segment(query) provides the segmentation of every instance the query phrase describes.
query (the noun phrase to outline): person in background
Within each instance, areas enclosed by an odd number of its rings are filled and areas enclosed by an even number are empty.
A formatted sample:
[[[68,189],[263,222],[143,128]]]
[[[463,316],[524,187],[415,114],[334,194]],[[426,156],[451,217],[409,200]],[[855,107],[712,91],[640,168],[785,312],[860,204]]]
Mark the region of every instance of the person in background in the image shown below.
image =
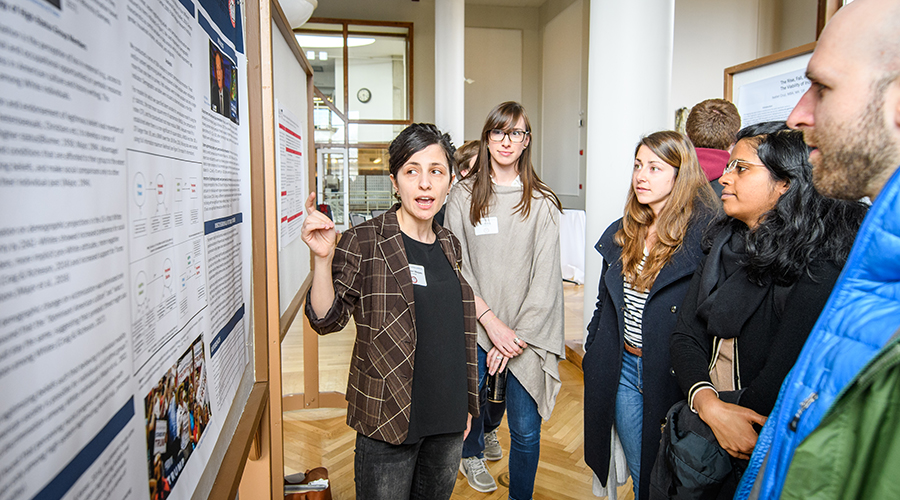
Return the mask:
[[[710,231],[710,251],[695,272],[680,311],[670,346],[672,366],[690,407],[712,431],[719,445],[731,456],[731,473],[720,483],[707,487],[702,498],[731,498],[757,439],[757,431],[773,408],[781,384],[794,363],[827,298],[840,273],[867,207],[864,203],[840,201],[824,197],[813,187],[809,151],[800,132],[787,130],[783,122],[768,122],[741,129],[728,166],[719,181],[724,187],[722,197],[725,217]]]
[[[479,140],[469,141],[455,151],[454,155],[455,163],[454,171],[451,186],[466,175],[477,157]],[[446,201],[435,216],[435,222],[440,225],[444,225],[444,220],[446,209]]]
[[[468,175],[452,189],[448,203],[446,224],[461,241],[463,249],[463,274],[475,290],[477,317],[481,326],[478,331],[479,381],[483,388],[486,374],[508,369],[506,385],[506,410],[511,440],[509,459],[509,499],[527,500],[532,497],[540,453],[541,421],[550,417],[561,384],[557,362],[564,357],[564,312],[559,239],[560,202],[550,188],[539,179],[531,162],[531,128],[524,108],[516,102],[504,102],[490,111],[483,128],[477,162]],[[487,492],[497,489],[496,483],[484,464],[483,454],[480,450],[475,456],[463,456],[459,468],[476,491]],[[483,434],[485,427],[474,424],[472,433]]]
[[[473,141],[468,141],[458,148],[455,155],[459,174],[459,179],[465,178],[476,163],[478,155],[481,145],[481,141],[477,140],[471,140]]]
[[[900,356],[896,356],[897,339],[886,345],[900,325],[900,178],[897,174],[900,156],[900,4],[895,0],[857,0],[841,8],[827,24],[808,63],[806,75],[812,83],[787,120],[790,127],[801,130],[811,149],[814,185],[825,195],[852,201],[867,196],[874,202],[861,228],[845,268],[804,347],[759,438],[736,498],[898,498],[897,472],[900,461],[900,440],[896,391],[900,383]]]
[[[605,485],[609,472],[611,448],[611,430],[614,425],[624,449],[636,499],[648,498],[649,474],[656,456],[659,440],[659,423],[671,406],[683,397],[670,371],[669,336],[675,325],[676,314],[694,271],[702,257],[701,242],[703,231],[715,216],[718,202],[698,162],[692,144],[682,135],[673,131],[661,131],[642,138],[636,147],[631,181],[623,217],[610,225],[595,246],[603,257],[597,305],[589,326],[583,363],[584,391],[585,460]]]
[[[741,118],[736,107],[732,102],[722,99],[708,99],[699,103],[692,108],[687,120],[685,131],[694,146],[701,166],[717,196],[721,195],[722,187],[718,180],[721,176],[729,160],[731,150],[735,142],[737,133],[741,127]]]
[[[454,151],[449,137],[430,124],[412,124],[401,132],[389,147],[390,179],[401,201],[387,212],[345,231],[336,250],[334,223],[315,209],[315,193],[306,200],[308,214],[300,234],[314,255],[313,281],[304,310],[313,328],[322,335],[342,329],[353,314],[357,330],[347,389],[347,423],[357,431],[354,467],[357,499],[446,499],[451,496],[469,417],[478,415],[475,316],[474,293],[460,272],[460,245],[455,236],[432,220],[450,189]]]
[[[499,461],[504,454],[497,435],[497,430],[501,424],[506,406],[505,402],[488,401],[486,388],[482,388],[479,395],[481,412],[479,417],[473,420],[473,427],[485,429],[482,433],[472,433],[466,438],[463,448],[463,457],[475,456],[482,452],[485,459],[489,461]],[[455,157],[459,173],[458,179],[464,178],[476,163],[480,147],[480,140],[473,140],[466,142],[456,150]]]

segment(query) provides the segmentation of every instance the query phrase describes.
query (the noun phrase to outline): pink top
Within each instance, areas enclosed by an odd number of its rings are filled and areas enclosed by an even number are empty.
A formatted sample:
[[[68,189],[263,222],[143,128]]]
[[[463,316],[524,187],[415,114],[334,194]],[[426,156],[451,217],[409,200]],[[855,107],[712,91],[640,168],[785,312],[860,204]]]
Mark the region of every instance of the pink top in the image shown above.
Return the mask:
[[[730,152],[721,150],[705,148],[695,148],[700,165],[706,176],[708,181],[713,181],[721,177],[730,157]]]

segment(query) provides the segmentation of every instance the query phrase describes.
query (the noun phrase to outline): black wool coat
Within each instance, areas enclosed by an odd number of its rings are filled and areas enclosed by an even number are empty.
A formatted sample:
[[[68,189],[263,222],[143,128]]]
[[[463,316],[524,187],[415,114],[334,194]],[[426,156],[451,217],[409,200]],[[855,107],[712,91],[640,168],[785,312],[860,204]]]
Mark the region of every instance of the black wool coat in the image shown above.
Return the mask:
[[[678,313],[694,272],[702,258],[701,239],[714,214],[701,209],[695,213],[681,247],[660,272],[649,292],[642,317],[643,403],[640,498],[648,498],[650,473],[658,450],[662,423],[669,408],[684,397],[671,366],[669,351],[669,337],[675,326]],[[596,307],[589,326],[583,362],[584,388],[585,461],[605,485],[607,479],[610,455],[611,428],[614,422],[616,393],[621,370],[624,347],[624,298],[621,255],[621,248],[614,241],[614,236],[623,222],[619,219],[608,227],[594,248],[604,257]]]

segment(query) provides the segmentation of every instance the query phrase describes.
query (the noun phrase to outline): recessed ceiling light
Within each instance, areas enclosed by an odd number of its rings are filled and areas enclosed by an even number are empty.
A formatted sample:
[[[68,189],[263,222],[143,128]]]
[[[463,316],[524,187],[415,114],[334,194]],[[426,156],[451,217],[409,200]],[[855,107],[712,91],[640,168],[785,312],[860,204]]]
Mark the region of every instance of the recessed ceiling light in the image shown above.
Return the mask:
[[[312,35],[296,34],[296,38],[300,46],[306,48],[339,48],[343,47],[343,38],[340,36],[328,36]],[[348,37],[348,47],[356,47],[369,45],[375,42],[375,38]]]

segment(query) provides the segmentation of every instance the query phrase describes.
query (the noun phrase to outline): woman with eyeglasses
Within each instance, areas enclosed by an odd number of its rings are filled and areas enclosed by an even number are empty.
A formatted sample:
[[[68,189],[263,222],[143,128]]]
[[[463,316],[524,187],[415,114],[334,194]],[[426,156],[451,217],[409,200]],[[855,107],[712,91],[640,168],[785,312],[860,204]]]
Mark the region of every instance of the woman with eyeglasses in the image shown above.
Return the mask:
[[[539,179],[531,163],[531,129],[524,108],[516,102],[504,102],[489,113],[482,132],[480,151],[474,168],[451,191],[445,223],[462,243],[463,274],[474,289],[478,327],[478,364],[480,387],[484,387],[486,374],[506,370],[506,409],[511,441],[509,459],[509,499],[527,500],[532,497],[539,459],[541,421],[550,417],[560,385],[558,362],[564,355],[563,298],[559,242],[560,201],[548,186]],[[473,419],[472,430],[465,445],[460,469],[474,489],[484,493],[498,488],[484,464],[484,425],[480,419]]]
[[[635,149],[632,177],[623,217],[608,227],[594,248],[603,256],[597,305],[588,328],[583,363],[584,389],[585,460],[607,488],[616,488],[608,483],[613,425],[622,446],[632,479],[635,499],[647,498],[650,473],[659,443],[659,423],[671,405],[683,398],[670,369],[669,337],[675,325],[676,315],[694,271],[702,257],[701,245],[702,233],[716,213],[717,200],[699,164],[694,148],[686,137],[674,131],[660,131],[642,138]]]
[[[728,165],[721,178],[723,207],[727,216],[716,224],[708,239],[708,255],[696,270],[682,306],[670,346],[672,366],[691,409],[710,427],[719,445],[731,455],[732,469],[723,484],[708,487],[703,498],[731,498],[756,442],[759,429],[774,406],[782,382],[791,369],[844,264],[867,208],[863,203],[824,198],[813,186],[808,147],[801,132],[788,130],[782,121],[748,126],[740,131]]]

